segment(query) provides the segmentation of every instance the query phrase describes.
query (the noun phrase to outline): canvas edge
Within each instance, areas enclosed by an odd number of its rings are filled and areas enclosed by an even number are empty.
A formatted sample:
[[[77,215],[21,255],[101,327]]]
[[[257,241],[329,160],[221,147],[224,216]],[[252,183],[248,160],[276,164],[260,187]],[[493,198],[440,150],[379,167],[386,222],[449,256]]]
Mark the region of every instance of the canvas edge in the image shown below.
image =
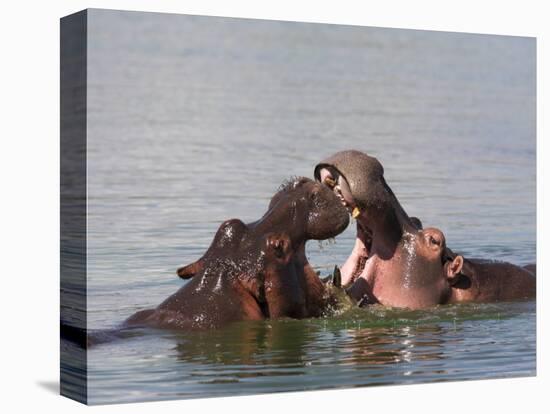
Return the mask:
[[[87,10],[83,10],[60,19],[60,394],[87,405],[87,356],[86,343],[87,321],[87,131]]]

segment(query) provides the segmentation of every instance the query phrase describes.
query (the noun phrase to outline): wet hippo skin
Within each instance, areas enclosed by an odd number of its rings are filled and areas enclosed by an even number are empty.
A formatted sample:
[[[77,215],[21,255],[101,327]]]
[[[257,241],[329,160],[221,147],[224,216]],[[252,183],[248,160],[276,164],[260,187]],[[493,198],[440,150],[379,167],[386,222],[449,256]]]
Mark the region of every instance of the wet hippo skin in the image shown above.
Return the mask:
[[[336,195],[328,187],[307,178],[297,178],[288,182],[274,195],[264,216],[258,221],[246,224],[237,219],[228,220],[220,226],[209,249],[198,261],[178,269],[178,275],[184,279],[191,279],[184,286],[154,309],[137,312],[125,321],[125,326],[148,326],[173,329],[198,329],[219,327],[234,321],[284,317],[299,318],[319,316],[331,299],[327,296],[325,287],[306,259],[305,244],[309,239],[322,240],[334,237],[343,231],[349,223],[349,214]]]
[[[420,220],[408,216],[384,178],[384,169],[377,159],[359,151],[349,150],[334,154],[317,165],[314,172],[315,178],[333,190],[357,220],[357,235],[354,247],[349,257],[342,267],[342,281],[347,287],[348,294],[361,304],[378,303],[390,306],[414,308],[423,308],[437,304],[478,301],[487,302],[535,298],[535,273],[510,263],[482,261],[478,259],[468,260],[447,248],[444,233],[436,228],[423,229]]]
[[[461,271],[452,282],[452,294],[449,302],[453,303],[466,302],[482,302],[511,301],[525,299],[532,299],[536,297],[536,265],[529,265],[521,267],[505,262],[480,259],[465,259]]]

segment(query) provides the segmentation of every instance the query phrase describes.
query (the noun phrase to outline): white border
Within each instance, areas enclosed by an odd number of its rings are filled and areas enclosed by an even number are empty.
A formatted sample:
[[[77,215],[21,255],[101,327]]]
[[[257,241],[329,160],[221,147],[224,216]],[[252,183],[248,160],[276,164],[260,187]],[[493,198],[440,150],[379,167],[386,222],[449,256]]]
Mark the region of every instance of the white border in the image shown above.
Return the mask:
[[[549,222],[542,212],[548,204],[548,191],[543,190],[544,176],[543,163],[548,160],[548,150],[543,138],[548,128],[543,115],[548,107],[548,83],[542,75],[550,73],[548,58],[549,28],[546,8],[543,1],[416,1],[354,2],[343,0],[335,2],[284,0],[275,1],[119,0],[101,1],[59,0],[53,1],[4,1],[0,15],[1,86],[0,91],[1,113],[0,188],[2,192],[0,237],[2,262],[1,309],[2,324],[1,377],[3,382],[1,404],[3,412],[44,409],[58,413],[82,411],[85,407],[55,394],[49,384],[58,380],[59,220],[59,18],[87,7],[316,22],[529,36],[537,36],[538,58],[538,164],[537,168],[538,212],[538,230],[537,239],[539,295],[538,304],[538,378],[503,380],[459,382],[424,385],[392,386],[335,391],[277,394],[263,396],[148,403],[95,407],[93,411],[142,413],[152,410],[165,412],[234,411],[278,413],[282,410],[330,412],[345,410],[396,412],[450,413],[470,411],[481,412],[540,412],[547,403],[543,390],[548,388],[547,335],[541,322],[546,314],[547,295],[541,282],[546,267],[542,261],[550,253],[543,239]]]

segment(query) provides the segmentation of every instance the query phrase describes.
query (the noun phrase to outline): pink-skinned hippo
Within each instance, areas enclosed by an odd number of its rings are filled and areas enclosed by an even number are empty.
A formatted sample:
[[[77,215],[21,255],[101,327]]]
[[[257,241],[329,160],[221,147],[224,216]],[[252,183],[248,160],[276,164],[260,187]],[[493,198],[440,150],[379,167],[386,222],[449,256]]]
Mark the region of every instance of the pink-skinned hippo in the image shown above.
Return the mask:
[[[360,304],[379,303],[389,306],[417,309],[440,304],[464,302],[489,302],[528,299],[536,297],[535,265],[524,268],[508,263],[464,258],[447,247],[444,233],[436,228],[422,228],[422,223],[416,218],[408,216],[384,178],[384,169],[377,159],[359,151],[349,150],[336,153],[319,163],[314,170],[315,178],[333,190],[356,219],[357,235],[352,252],[341,268],[342,284],[347,287],[348,294]]]

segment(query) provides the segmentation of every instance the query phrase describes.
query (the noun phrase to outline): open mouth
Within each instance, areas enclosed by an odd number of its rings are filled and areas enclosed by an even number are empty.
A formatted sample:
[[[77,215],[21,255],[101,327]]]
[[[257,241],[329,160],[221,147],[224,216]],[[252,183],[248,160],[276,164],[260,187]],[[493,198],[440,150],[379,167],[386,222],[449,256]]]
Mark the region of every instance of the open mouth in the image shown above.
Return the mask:
[[[360,221],[356,221],[357,231],[355,244],[348,258],[340,269],[342,278],[342,285],[345,287],[350,285],[359,277],[366,272],[367,265],[371,251],[373,232]],[[359,208],[354,202],[347,185],[340,174],[336,179],[330,174],[322,174],[321,179],[322,183],[329,187],[335,194],[351,216],[356,219],[360,214]]]
[[[332,176],[327,176],[323,178],[323,183],[329,187],[333,191],[340,201],[342,205],[346,208],[353,218],[357,218],[359,214],[359,210],[349,195],[345,196],[343,192],[341,184],[335,180]]]
[[[372,232],[370,229],[366,228],[357,221],[357,232],[354,246],[349,256],[342,266],[341,270],[342,280],[342,284],[345,286],[349,286],[364,273],[366,274],[367,265],[369,262],[372,243]]]

